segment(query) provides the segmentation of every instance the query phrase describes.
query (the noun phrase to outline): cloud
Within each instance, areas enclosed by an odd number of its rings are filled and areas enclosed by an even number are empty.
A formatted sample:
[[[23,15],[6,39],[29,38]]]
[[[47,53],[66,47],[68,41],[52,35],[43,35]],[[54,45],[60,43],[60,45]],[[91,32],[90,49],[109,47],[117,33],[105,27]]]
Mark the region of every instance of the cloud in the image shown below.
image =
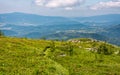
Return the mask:
[[[72,10],[74,8],[70,7],[66,7],[65,9],[68,10]]]
[[[120,8],[120,0],[111,0],[113,1],[104,2],[100,2],[96,4],[91,6],[90,9],[95,10],[103,9],[110,8]]]
[[[63,8],[67,10],[72,10],[74,6],[75,7],[80,5],[86,0],[37,0],[35,1],[36,5],[45,7],[50,8]]]

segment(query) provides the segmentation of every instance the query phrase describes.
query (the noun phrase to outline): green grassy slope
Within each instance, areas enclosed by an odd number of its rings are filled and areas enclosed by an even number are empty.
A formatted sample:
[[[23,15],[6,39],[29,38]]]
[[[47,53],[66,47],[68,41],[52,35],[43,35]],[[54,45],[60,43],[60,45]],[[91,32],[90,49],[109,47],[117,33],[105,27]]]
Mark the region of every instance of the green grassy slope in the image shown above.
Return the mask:
[[[101,42],[89,39],[78,39],[66,41],[60,41],[40,40],[36,40],[21,38],[16,38],[0,37],[0,75],[120,75],[120,49],[119,47],[108,44]]]

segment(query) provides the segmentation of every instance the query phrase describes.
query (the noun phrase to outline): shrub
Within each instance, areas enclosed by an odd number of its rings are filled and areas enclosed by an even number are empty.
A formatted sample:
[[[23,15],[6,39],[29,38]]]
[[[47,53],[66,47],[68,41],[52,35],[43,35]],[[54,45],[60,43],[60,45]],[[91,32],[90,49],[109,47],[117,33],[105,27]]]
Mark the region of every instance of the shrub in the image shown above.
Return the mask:
[[[98,47],[97,52],[99,54],[103,54],[107,55],[112,54],[112,52],[109,47],[106,43],[103,43]]]

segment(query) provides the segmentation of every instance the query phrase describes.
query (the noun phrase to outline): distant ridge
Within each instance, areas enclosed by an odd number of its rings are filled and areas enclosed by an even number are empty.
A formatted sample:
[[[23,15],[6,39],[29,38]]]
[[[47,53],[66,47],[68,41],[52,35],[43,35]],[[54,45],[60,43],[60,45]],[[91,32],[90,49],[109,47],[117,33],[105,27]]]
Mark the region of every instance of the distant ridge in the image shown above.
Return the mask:
[[[77,17],[73,19],[76,19],[77,21],[84,22],[111,22],[120,23],[120,14],[108,14],[106,15],[100,15],[87,17]]]
[[[0,14],[0,23],[15,24],[19,24],[17,25],[22,24],[26,24],[24,23],[31,24],[43,25],[50,24],[59,24],[63,23],[70,24],[77,24],[80,22],[74,21],[72,20],[64,17],[52,16],[44,16],[33,14],[22,13],[18,12],[13,12],[15,13],[10,13]]]

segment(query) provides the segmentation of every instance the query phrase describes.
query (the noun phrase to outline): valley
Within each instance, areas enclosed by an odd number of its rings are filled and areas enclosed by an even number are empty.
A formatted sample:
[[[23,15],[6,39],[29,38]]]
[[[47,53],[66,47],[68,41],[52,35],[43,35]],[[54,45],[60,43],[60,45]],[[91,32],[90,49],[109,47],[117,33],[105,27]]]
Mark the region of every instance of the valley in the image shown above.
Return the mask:
[[[112,44],[119,45],[120,45],[120,40],[119,42],[120,34],[120,23],[119,18],[120,20],[120,15],[118,14],[103,15],[97,16],[72,18],[57,17],[47,16],[34,15],[34,14],[19,13],[17,12],[18,13],[14,13],[2,14],[0,16],[0,28],[4,33],[7,36],[18,37],[35,38],[41,38],[63,40],[68,40],[74,38],[91,38],[99,40],[108,42]]]

